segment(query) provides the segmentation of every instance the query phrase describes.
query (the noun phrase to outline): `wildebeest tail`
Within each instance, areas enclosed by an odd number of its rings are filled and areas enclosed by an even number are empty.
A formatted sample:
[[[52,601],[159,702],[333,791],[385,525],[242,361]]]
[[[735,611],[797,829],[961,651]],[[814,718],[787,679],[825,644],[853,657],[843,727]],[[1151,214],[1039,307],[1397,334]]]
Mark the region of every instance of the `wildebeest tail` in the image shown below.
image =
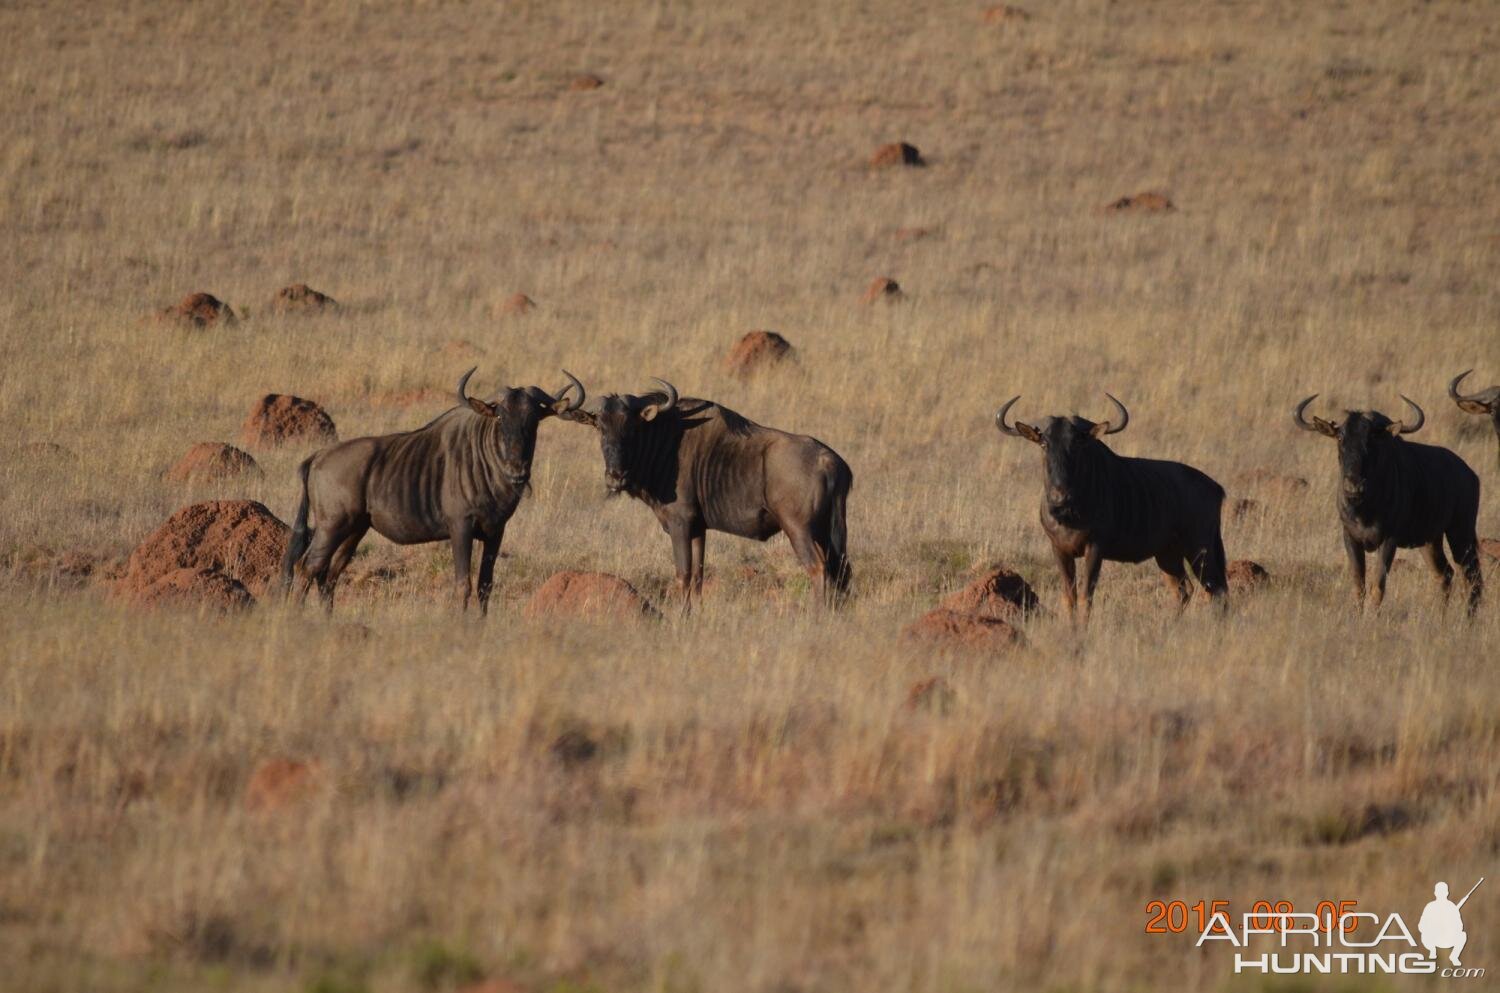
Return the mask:
[[[300,463],[298,470],[301,486],[301,497],[286,550],[281,561],[281,581],[283,590],[289,589],[296,564],[306,552],[311,542],[313,532],[308,525],[309,509],[308,480],[312,456]]]
[[[847,591],[852,579],[852,571],[847,554],[847,538],[846,507],[847,497],[853,483],[852,471],[842,459],[838,459],[835,471],[829,475],[827,484],[830,491],[829,550],[829,570],[836,589],[842,593]]]

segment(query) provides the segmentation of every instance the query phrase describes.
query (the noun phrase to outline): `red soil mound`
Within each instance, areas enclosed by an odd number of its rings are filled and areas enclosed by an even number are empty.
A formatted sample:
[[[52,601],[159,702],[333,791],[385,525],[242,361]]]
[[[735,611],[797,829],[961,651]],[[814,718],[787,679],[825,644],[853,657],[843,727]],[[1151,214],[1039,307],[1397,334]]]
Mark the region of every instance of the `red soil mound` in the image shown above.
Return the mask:
[[[890,302],[895,302],[904,298],[904,294],[899,284],[893,278],[882,276],[873,280],[865,292],[864,299],[865,304],[873,304],[881,301]]]
[[[938,604],[938,608],[961,613],[974,613],[989,617],[1008,620],[1021,618],[1039,609],[1040,605],[1037,595],[1022,576],[1002,565],[996,564],[986,569],[965,587],[949,595]]]
[[[182,299],[177,305],[158,311],[157,318],[162,323],[175,324],[186,327],[203,328],[218,324],[230,325],[235,322],[236,316],[230,307],[211,294],[199,292],[190,294]]]
[[[176,482],[221,480],[249,472],[259,473],[259,468],[252,456],[242,450],[221,442],[201,442],[193,445],[174,466],[167,470],[163,477],[167,480]]]
[[[336,311],[339,305],[333,298],[302,283],[296,283],[280,289],[269,307],[274,313],[289,314],[312,314]]]
[[[522,610],[526,617],[555,616],[632,619],[656,615],[656,610],[626,581],[610,574],[569,571],[562,571],[548,578],[536,591]]]
[[[975,649],[999,649],[1012,647],[1022,641],[1019,631],[1004,620],[975,613],[961,612],[939,607],[923,615],[906,628],[903,633],[906,637],[944,647]]]
[[[316,794],[326,781],[321,765],[315,761],[307,762],[284,758],[275,758],[261,761],[253,771],[246,785],[243,796],[244,808],[254,812],[269,812],[283,809],[303,801]]]
[[[746,333],[732,348],[725,360],[726,372],[743,377],[775,366],[790,358],[793,350],[789,342],[777,332],[759,330]]]
[[[1023,23],[1031,19],[1031,14],[1024,9],[1002,4],[984,9],[981,13],[981,17],[985,24],[1012,24]]]
[[[115,585],[116,592],[128,598],[140,598],[157,581],[178,570],[219,572],[257,594],[263,594],[278,573],[281,558],[287,543],[290,529],[256,501],[230,500],[195,503],[176,512],[130,554],[123,575]]]
[[[145,585],[129,588],[128,595],[129,600],[140,607],[177,606],[207,607],[225,611],[247,608],[254,604],[255,598],[242,583],[217,568],[175,568]],[[123,580],[119,588],[124,589]]]
[[[1130,196],[1125,196],[1107,205],[1106,210],[1110,212],[1160,213],[1175,210],[1175,205],[1164,195],[1157,192],[1145,192]]]
[[[574,77],[569,84],[569,90],[577,92],[596,90],[604,86],[606,81],[599,76],[591,73],[585,73]]]
[[[502,316],[519,316],[524,315],[534,309],[536,305],[534,301],[525,294],[517,292],[508,298],[498,307],[498,313]]]
[[[291,395],[267,394],[253,406],[241,428],[240,443],[247,447],[266,447],[305,439],[317,443],[338,441],[335,426],[330,416],[315,402]]]
[[[941,676],[924,678],[914,683],[909,689],[902,708],[905,712],[912,713],[923,712],[941,714],[948,714],[956,701],[956,695],[948,681]]]
[[[1237,560],[1229,563],[1226,572],[1228,586],[1232,592],[1247,593],[1263,587],[1270,581],[1270,575],[1264,567],[1252,560]]]
[[[899,166],[920,167],[926,164],[919,150],[914,146],[905,142],[897,142],[883,145],[876,149],[870,160],[870,166],[877,168],[883,168]]]

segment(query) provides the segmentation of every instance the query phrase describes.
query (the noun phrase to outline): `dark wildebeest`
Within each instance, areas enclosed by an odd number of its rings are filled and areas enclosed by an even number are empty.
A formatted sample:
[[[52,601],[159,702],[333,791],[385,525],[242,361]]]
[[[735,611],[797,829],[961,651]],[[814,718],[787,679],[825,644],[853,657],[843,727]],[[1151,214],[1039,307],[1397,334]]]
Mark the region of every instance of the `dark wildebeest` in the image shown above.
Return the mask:
[[[1226,590],[1226,563],[1220,528],[1220,512],[1225,490],[1208,475],[1182,463],[1116,455],[1099,439],[1124,430],[1129,420],[1128,410],[1112,395],[1106,394],[1116,407],[1118,421],[1093,422],[1080,417],[1048,417],[1037,426],[1025,423],[1007,424],[1006,415],[1019,396],[1007,401],[996,414],[996,425],[1004,435],[1027,438],[1042,448],[1045,488],[1039,515],[1063,577],[1065,610],[1072,615],[1076,600],[1075,558],[1084,557],[1083,616],[1087,618],[1101,565],[1104,560],[1137,563],[1153,557],[1182,605],[1191,598],[1184,568],[1185,560],[1204,589],[1222,605]]]
[[[600,433],[607,489],[611,494],[626,493],[649,506],[672,541],[678,587],[687,605],[702,589],[705,533],[711,529],[761,541],[784,531],[823,602],[835,602],[847,589],[851,575],[846,552],[845,502],[852,483],[852,470],[836,452],[818,440],[758,425],[732,410],[707,400],[680,397],[671,384],[658,380],[664,390],[643,395],[607,395],[590,409],[576,409],[561,416],[594,426]]]
[[[477,593],[481,613],[485,613],[505,526],[516,509],[529,480],[538,427],[546,416],[572,411],[584,401],[583,385],[564,371],[569,381],[555,396],[535,387],[501,389],[488,401],[466,395],[466,385],[475,370],[471,369],[457,382],[458,405],[421,428],[409,432],[350,440],[320,451],[301,464],[302,497],[282,567],[283,586],[289,589],[295,569],[301,568],[301,598],[314,580],[330,610],[335,584],[369,528],[400,545],[449,540],[453,549],[456,587],[463,608],[469,601],[472,541],[482,541]],[[308,529],[309,508],[317,528]]]
[[[1473,371],[1468,370],[1453,379],[1448,386],[1448,394],[1463,411],[1473,414],[1490,416],[1497,438],[1497,444],[1500,444],[1500,386],[1494,386],[1471,395],[1459,394],[1458,387],[1462,380]]]
[[[1337,505],[1358,600],[1365,596],[1365,553],[1378,552],[1373,603],[1377,608],[1384,597],[1387,574],[1398,548],[1423,547],[1447,598],[1453,573],[1441,546],[1445,537],[1469,584],[1469,611],[1472,615],[1481,599],[1483,582],[1478,559],[1476,525],[1480,491],[1479,478],[1460,457],[1448,449],[1407,441],[1399,436],[1414,433],[1424,425],[1425,415],[1413,401],[1401,396],[1417,415],[1415,423],[1392,422],[1385,414],[1372,411],[1346,411],[1344,419],[1336,424],[1315,416],[1309,423],[1303,414],[1317,393],[1295,406],[1294,421],[1301,428],[1337,439],[1342,480]]]

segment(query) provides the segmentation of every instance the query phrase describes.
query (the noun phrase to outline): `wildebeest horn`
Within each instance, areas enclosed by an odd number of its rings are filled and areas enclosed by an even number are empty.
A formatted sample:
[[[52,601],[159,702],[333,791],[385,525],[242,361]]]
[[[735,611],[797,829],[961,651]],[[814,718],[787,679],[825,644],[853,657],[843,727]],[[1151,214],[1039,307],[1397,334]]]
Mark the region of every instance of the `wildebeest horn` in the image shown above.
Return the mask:
[[[1416,412],[1417,418],[1415,424],[1407,425],[1404,421],[1399,424],[1399,434],[1409,434],[1414,433],[1419,430],[1425,424],[1425,415],[1422,409],[1415,402],[1401,394],[1401,399]]]
[[[1452,379],[1448,386],[1448,395],[1456,402],[1467,400],[1474,400],[1478,397],[1470,397],[1462,395],[1457,389],[1461,381],[1470,374],[1473,370],[1469,369],[1460,374]]]
[[[995,420],[998,430],[1004,435],[1016,437],[1023,437],[1021,432],[1007,423],[1006,416],[1010,408],[1021,398],[1019,394],[1003,404],[997,412]]]
[[[1319,433],[1327,433],[1315,423],[1311,423],[1306,420],[1304,414],[1306,409],[1320,394],[1313,394],[1301,401],[1294,410],[1293,415],[1295,424],[1304,430]]]
[[[467,405],[469,401],[466,391],[466,387],[467,383],[477,369],[477,366],[467,371],[460,379],[457,386],[457,396],[458,402],[462,405]]]
[[[557,412],[562,413],[570,413],[580,408],[586,397],[586,392],[580,381],[565,369],[561,371],[570,382],[554,395],[554,404],[559,402],[575,388],[577,396]]]
[[[1497,401],[1493,398],[1487,400],[1486,396],[1495,392],[1494,390],[1485,390],[1478,394],[1470,395],[1461,394],[1458,390],[1459,383],[1474,370],[1470,369],[1455,377],[1448,386],[1448,394],[1461,408],[1470,413],[1484,413],[1492,411]]]
[[[665,401],[659,404],[651,404],[641,410],[640,416],[647,421],[652,421],[661,413],[674,407],[678,400],[678,393],[675,387],[664,380],[653,377],[655,381],[663,386],[666,397]]]
[[[1104,422],[1107,426],[1103,433],[1108,434],[1119,433],[1125,429],[1129,421],[1129,413],[1123,404],[1110,393],[1105,394],[1115,407],[1119,418],[1118,423],[1113,421]]]

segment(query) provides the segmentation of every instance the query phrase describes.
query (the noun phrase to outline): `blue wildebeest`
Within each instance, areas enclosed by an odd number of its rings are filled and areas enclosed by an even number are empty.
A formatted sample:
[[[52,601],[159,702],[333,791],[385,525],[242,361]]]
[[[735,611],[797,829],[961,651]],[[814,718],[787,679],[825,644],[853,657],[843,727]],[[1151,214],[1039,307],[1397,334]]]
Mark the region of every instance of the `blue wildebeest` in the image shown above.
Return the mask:
[[[1442,548],[1444,536],[1469,585],[1469,612],[1476,610],[1482,595],[1483,582],[1478,559],[1476,524],[1480,491],[1479,478],[1460,457],[1448,449],[1407,441],[1401,437],[1418,431],[1426,421],[1421,408],[1405,396],[1401,398],[1416,413],[1415,423],[1396,422],[1376,411],[1349,411],[1336,423],[1314,416],[1309,423],[1304,414],[1316,394],[1297,404],[1293,416],[1298,427],[1336,439],[1342,479],[1337,504],[1357,599],[1365,598],[1365,553],[1377,552],[1373,605],[1378,607],[1384,596],[1387,574],[1398,548],[1422,547],[1447,597],[1453,573]]]
[[[1200,470],[1177,462],[1119,456],[1100,440],[1124,430],[1130,418],[1125,406],[1107,393],[1116,410],[1115,419],[1097,423],[1078,416],[1050,416],[1034,426],[1024,422],[1007,423],[1007,413],[1020,397],[1009,399],[997,412],[996,425],[1004,435],[1028,439],[1042,449],[1045,488],[1039,516],[1063,577],[1065,610],[1072,615],[1076,601],[1075,558],[1084,558],[1083,615],[1086,619],[1103,560],[1136,563],[1152,557],[1182,605],[1190,599],[1185,563],[1207,592],[1222,605],[1226,592],[1226,560],[1221,536],[1220,513],[1225,490]]]
[[[1471,395],[1464,395],[1459,392],[1458,387],[1462,380],[1473,371],[1468,370],[1453,379],[1448,386],[1448,394],[1463,411],[1473,414],[1491,417],[1498,443],[1500,443],[1500,386],[1493,386]]]
[[[457,405],[418,430],[347,441],[319,451],[299,466],[303,494],[282,565],[283,586],[289,588],[296,570],[302,575],[300,598],[314,581],[330,610],[335,584],[369,528],[400,545],[449,540],[453,551],[456,588],[462,607],[468,607],[473,540],[482,542],[477,589],[480,612],[486,612],[502,536],[528,485],[539,423],[547,416],[573,411],[585,399],[582,384],[564,371],[569,381],[555,396],[533,386],[502,389],[488,401],[466,395],[472,368],[457,383]],[[309,510],[315,527],[309,529]]]
[[[784,531],[823,603],[836,602],[847,589],[851,577],[846,548],[846,501],[853,479],[849,466],[836,452],[818,440],[762,426],[717,403],[679,395],[673,385],[657,379],[663,390],[642,395],[606,395],[593,406],[563,413],[563,418],[594,426],[600,434],[607,490],[612,494],[625,493],[648,505],[672,541],[678,588],[687,604],[702,591],[705,532],[713,530],[762,541]]]

